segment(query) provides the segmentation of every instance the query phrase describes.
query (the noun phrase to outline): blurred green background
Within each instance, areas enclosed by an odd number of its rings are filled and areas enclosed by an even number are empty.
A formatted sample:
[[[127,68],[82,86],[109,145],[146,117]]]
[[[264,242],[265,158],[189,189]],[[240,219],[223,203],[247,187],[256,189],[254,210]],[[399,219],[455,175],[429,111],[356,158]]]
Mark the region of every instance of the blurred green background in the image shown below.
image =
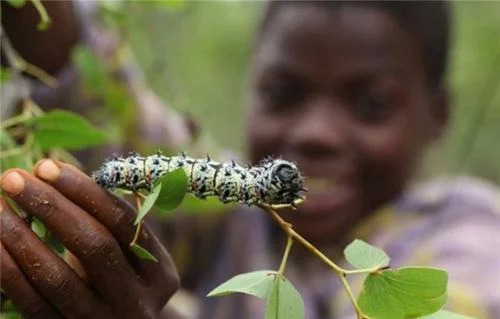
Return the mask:
[[[127,39],[152,88],[173,107],[194,117],[202,126],[203,132],[210,135],[221,147],[244,151],[244,104],[253,36],[264,4],[260,2],[141,2],[125,2],[123,8],[127,21],[123,25],[123,34]],[[500,2],[452,2],[453,28],[449,76],[453,109],[453,117],[448,134],[430,151],[422,171],[424,176],[457,173],[478,175],[500,184]]]

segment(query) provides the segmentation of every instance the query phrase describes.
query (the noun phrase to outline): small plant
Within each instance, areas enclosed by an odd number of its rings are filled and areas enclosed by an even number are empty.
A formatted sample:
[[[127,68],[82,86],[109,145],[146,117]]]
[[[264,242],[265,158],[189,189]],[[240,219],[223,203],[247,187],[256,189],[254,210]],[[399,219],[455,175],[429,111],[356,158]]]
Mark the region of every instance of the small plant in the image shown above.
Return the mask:
[[[396,319],[424,317],[428,319],[463,319],[468,317],[441,310],[447,299],[447,272],[442,269],[426,267],[405,267],[397,269],[390,268],[390,259],[385,252],[359,239],[355,240],[345,248],[344,253],[346,259],[354,269],[345,269],[339,266],[294,230],[291,224],[282,219],[276,211],[277,208],[291,207],[302,200],[293,196],[291,200],[277,204],[273,202],[255,201],[281,228],[287,235],[287,242],[279,268],[275,270],[262,270],[235,276],[211,291],[208,297],[217,297],[237,293],[248,294],[267,300],[265,319],[304,319],[306,309],[299,293],[285,275],[288,257],[294,243],[301,244],[322,261],[337,275],[350,299],[358,319]],[[38,160],[46,156],[75,163],[75,159],[66,151],[82,149],[107,142],[107,136],[79,115],[61,110],[54,110],[45,114],[30,98],[28,93],[23,95],[21,114],[2,121],[0,125],[0,146],[2,150],[0,161],[2,171],[12,167],[31,169]],[[152,184],[148,191],[134,189],[137,201],[138,215],[135,221],[136,234],[129,247],[140,258],[156,262],[157,258],[136,243],[143,219],[153,206],[164,212],[172,211],[180,205],[188,189],[189,181],[186,172],[182,169],[169,170]],[[11,67],[8,71],[2,68],[1,84],[10,79],[21,79],[21,72],[29,73],[50,86],[56,86],[56,81],[42,70],[24,61],[13,49],[5,34],[0,29],[2,49]],[[356,299],[346,278],[352,275],[365,275],[364,285],[360,294]],[[39,220],[33,219],[30,224],[34,232],[54,246],[53,239]],[[40,14],[39,30],[50,26],[50,19],[39,0],[31,0]],[[3,306],[10,319],[19,317],[11,305]],[[88,51],[80,51],[76,60],[89,61]],[[8,0],[13,6],[23,6],[25,0]],[[86,63],[91,68],[95,63]],[[95,86],[96,90],[103,86]],[[112,92],[122,92],[118,89]]]
[[[442,269],[430,267],[406,267],[395,269],[390,268],[390,258],[384,251],[357,238],[343,250],[345,258],[354,268],[346,269],[340,267],[294,230],[292,226],[280,217],[272,205],[260,205],[289,237],[278,270],[262,270],[238,275],[221,284],[209,293],[207,297],[218,297],[238,293],[248,294],[266,300],[265,319],[302,319],[305,315],[304,304],[300,294],[286,277],[285,273],[288,257],[293,244],[297,242],[305,247],[314,255],[325,263],[337,275],[350,299],[358,319],[395,319],[402,318],[463,319],[468,317],[442,310],[447,298],[447,272]],[[165,206],[165,198],[168,203],[167,211],[175,208],[175,204],[179,205],[187,190],[188,178],[181,168],[161,176],[150,194],[145,197],[143,206],[138,198],[139,215],[136,222],[140,221],[153,205],[162,210]],[[346,277],[352,275],[365,275],[363,289],[357,299],[354,295]],[[150,253],[140,251],[139,255],[146,259],[153,259]],[[285,208],[285,204],[278,207]]]

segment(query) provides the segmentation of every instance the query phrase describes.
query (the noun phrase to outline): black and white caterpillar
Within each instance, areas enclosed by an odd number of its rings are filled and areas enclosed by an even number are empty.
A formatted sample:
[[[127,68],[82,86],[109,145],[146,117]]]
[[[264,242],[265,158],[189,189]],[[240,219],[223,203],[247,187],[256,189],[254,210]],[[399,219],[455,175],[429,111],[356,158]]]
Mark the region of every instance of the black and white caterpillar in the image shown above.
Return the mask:
[[[95,182],[107,189],[121,188],[134,191],[142,189],[150,191],[159,177],[178,168],[183,168],[188,176],[188,191],[202,199],[208,196],[217,196],[222,203],[236,202],[248,205],[259,205],[275,207],[294,206],[304,199],[299,193],[306,190],[303,186],[303,179],[296,165],[291,162],[281,159],[266,159],[258,165],[244,167],[234,162],[228,163],[221,163],[213,160],[208,157],[204,159],[196,159],[188,157],[184,154],[177,156],[168,157],[159,153],[145,157],[132,152],[128,157],[115,157],[105,162],[92,176]]]

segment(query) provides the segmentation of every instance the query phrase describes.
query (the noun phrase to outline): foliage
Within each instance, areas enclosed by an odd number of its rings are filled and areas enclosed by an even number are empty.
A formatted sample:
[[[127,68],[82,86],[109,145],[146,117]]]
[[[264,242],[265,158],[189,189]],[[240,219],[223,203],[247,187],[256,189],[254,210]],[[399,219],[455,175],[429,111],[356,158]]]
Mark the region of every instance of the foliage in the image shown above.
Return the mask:
[[[155,262],[159,262],[158,261],[154,255],[153,255],[148,251],[144,248],[139,245],[140,244],[135,243],[131,243],[130,246],[130,248],[135,255],[141,259]]]
[[[375,318],[393,319],[404,318],[415,318],[435,312],[441,308],[446,301],[447,274],[444,270],[418,267],[408,267],[395,270],[387,270],[369,274],[365,280],[363,289],[359,296],[358,300],[360,308],[369,316]]]
[[[353,266],[358,269],[367,269],[374,268],[375,270],[387,267],[389,265],[390,259],[384,251],[372,246],[361,240],[357,239],[350,244],[345,248],[344,253],[346,260]]]
[[[14,7],[19,8],[25,5],[26,1],[27,0],[7,0],[8,3]]]
[[[408,267],[397,269],[382,269],[388,267],[389,257],[383,251],[356,238],[345,250],[346,259],[352,264],[360,266],[359,271],[353,272],[339,268],[341,277],[357,273],[366,273],[364,287],[359,296],[357,302],[353,300],[354,305],[359,308],[358,318],[387,319],[419,318],[423,316],[437,312],[446,303],[447,272],[438,268],[417,267]],[[304,308],[302,299],[294,287],[282,273],[283,270],[281,266],[279,271],[264,270],[238,275],[221,284],[209,293],[207,297],[218,297],[238,293],[248,294],[267,300],[266,311],[266,318],[304,318]],[[460,315],[445,311],[441,311],[431,318],[461,318]],[[350,293],[350,289],[347,285],[346,290]],[[287,252],[284,257],[286,263]]]
[[[75,150],[98,145],[106,142],[106,137],[105,133],[95,128],[84,118],[77,114],[61,110],[56,110],[31,118],[26,124],[31,127],[32,132],[36,141],[42,150],[48,150],[57,147],[61,147],[70,150]]]
[[[207,295],[208,297],[223,296],[229,295],[235,293],[242,293],[251,295],[267,300],[265,318],[268,319],[278,318],[283,319],[304,318],[304,304],[300,295],[287,278],[278,272],[266,270],[243,274],[237,275],[214,289]]]
[[[267,298],[271,290],[276,273],[275,271],[267,270],[262,270],[238,275],[228,280],[211,291],[207,296],[210,297],[224,296],[236,293],[243,293],[255,296],[261,298]]]
[[[179,110],[192,116],[195,120],[202,119],[203,134],[214,137],[217,143],[225,148],[239,150],[243,149],[244,110],[243,101],[252,44],[255,30],[259,19],[259,10],[265,3],[256,2],[195,2],[188,2],[178,10],[158,10],[158,7],[129,3],[124,9],[129,21],[123,27],[140,65],[145,72],[147,81],[157,93]]]
[[[156,262],[159,262],[155,257],[144,248],[138,245],[137,241],[141,228],[142,220],[154,205],[161,211],[166,212],[176,209],[181,203],[186,193],[188,180],[186,173],[182,168],[179,168],[162,176],[155,184],[152,191],[146,196],[143,204],[138,204],[138,214],[133,225],[137,225],[135,237],[130,244],[130,248],[139,258]]]
[[[299,319],[304,318],[305,314],[304,303],[299,293],[286,277],[278,273],[274,278],[272,286],[267,299],[265,318],[268,319]]]
[[[439,311],[423,318],[428,319],[473,319],[472,317],[466,316],[460,314],[454,313],[445,310],[441,310]]]
[[[18,167],[29,168],[33,167],[34,163],[44,157],[43,151],[60,150],[61,147],[70,150],[76,150],[98,145],[106,142],[106,134],[102,131],[96,128],[87,120],[81,116],[64,110],[54,110],[44,114],[32,100],[25,100],[25,111],[20,115],[7,119],[2,122],[2,132],[0,141],[3,152],[0,158],[2,171],[12,167]],[[18,141],[24,141],[20,146]]]
[[[155,206],[164,211],[171,211],[175,209],[180,205],[183,200],[187,190],[188,184],[188,179],[184,169],[180,168],[173,171],[167,174],[165,178],[161,179],[161,188],[160,193],[156,202],[155,201]]]
[[[194,105],[200,105],[196,115],[205,117],[206,122],[224,144],[240,146],[242,120],[240,103],[242,85],[240,81],[250,54],[250,30],[254,30],[257,4],[225,4],[185,3],[173,10],[170,2],[160,2],[149,9],[136,3],[126,3],[123,7],[129,18],[120,20],[123,29],[131,31],[131,40],[152,84],[179,108],[190,109]],[[306,247],[330,266],[342,282],[349,297],[353,294],[344,277],[361,273],[366,276],[360,296],[351,300],[359,318],[388,319],[424,317],[430,319],[461,319],[467,317],[440,310],[446,300],[447,273],[443,270],[423,267],[388,268],[390,259],[385,252],[360,240],[355,240],[344,251],[346,259],[356,270],[347,270],[339,267],[310,244]],[[25,99],[23,114],[3,121],[0,141],[3,152],[1,158],[2,171],[11,167],[32,167],[36,161],[55,149],[77,150],[107,142],[107,134],[96,128],[80,115],[60,110],[44,113],[31,100]],[[449,143],[448,158],[463,152],[462,139],[471,131],[462,128],[471,126],[470,118],[481,120],[484,132],[498,133],[498,117],[500,112],[494,108],[498,99],[498,72],[492,72],[488,90],[493,95],[481,105],[488,105],[479,113],[474,104],[480,91],[473,81],[488,73],[486,62],[478,69],[460,69],[468,58],[459,55],[477,55],[465,46],[456,48],[452,71],[454,91],[458,94],[470,94],[462,98]],[[306,309],[299,293],[284,274],[291,243],[286,248],[279,271],[265,270],[235,276],[210,292],[208,297],[223,296],[234,293],[243,293],[266,299],[266,319],[279,318],[304,318]],[[77,48],[74,58],[82,74],[90,95],[104,96],[107,106],[116,113],[132,117],[130,103],[126,90],[111,79],[107,68],[87,49]],[[144,216],[155,206],[168,213],[181,204],[187,188],[187,177],[183,170],[176,170],[161,178],[139,207],[139,214],[136,220],[138,235]],[[475,9],[477,15],[500,11],[478,6],[458,3],[456,15],[468,24],[461,25],[459,29],[463,42],[481,45],[499,45],[497,39],[500,32],[498,28],[487,25],[488,18],[477,22],[487,27],[474,25],[465,15],[465,9]],[[500,153],[491,149],[490,141],[479,136],[477,148],[489,151],[468,158],[467,169],[493,179],[500,178],[489,163],[500,157]],[[157,262],[156,258],[138,244],[136,235],[129,248],[140,258]],[[45,227],[36,218],[30,226],[41,237],[48,237]],[[207,25],[214,26],[206,41],[199,41],[199,35],[206,33]],[[204,13],[208,8],[222,11],[213,18]],[[47,28],[49,21],[39,9],[42,19],[40,28]],[[161,65],[159,72],[149,72],[158,69],[158,61],[162,61],[165,54],[169,65]],[[472,37],[480,26],[485,31],[478,39]],[[8,0],[12,5],[23,6],[24,0]],[[489,61],[498,57],[472,57],[472,59]],[[9,72],[2,71],[2,83],[8,79]],[[236,118],[231,127],[227,126],[227,117]],[[167,13],[157,9],[160,5],[169,6]],[[296,234],[293,240],[307,243]],[[169,33],[167,37],[162,36],[166,29]],[[147,27],[132,28],[139,24]],[[162,73],[161,68],[171,71]],[[228,130],[239,133],[227,134]],[[233,57],[229,64],[227,56]],[[221,14],[229,19],[220,19]]]
[[[123,26],[140,64],[145,71],[147,79],[156,92],[178,109],[203,119],[203,128],[223,147],[240,150],[244,149],[245,90],[248,86],[248,74],[256,26],[260,18],[260,10],[263,4],[259,2],[188,2],[180,11],[160,10],[155,6],[131,4],[123,8],[129,17],[128,23]],[[442,174],[461,173],[477,175],[495,182],[500,182],[500,151],[495,137],[500,136],[500,74],[495,66],[499,65],[500,53],[500,2],[477,2],[459,1],[451,3],[453,27],[448,79],[450,83],[451,121],[447,133],[428,154],[422,173],[426,177]]]

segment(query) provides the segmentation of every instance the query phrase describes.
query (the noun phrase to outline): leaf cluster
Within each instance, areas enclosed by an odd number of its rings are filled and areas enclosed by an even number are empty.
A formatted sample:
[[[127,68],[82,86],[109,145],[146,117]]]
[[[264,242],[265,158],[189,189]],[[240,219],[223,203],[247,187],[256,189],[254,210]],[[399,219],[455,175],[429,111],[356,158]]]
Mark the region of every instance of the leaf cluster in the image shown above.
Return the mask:
[[[353,274],[365,274],[365,278],[362,290],[357,299],[355,306],[359,308],[358,318],[387,319],[421,318],[434,319],[465,319],[469,317],[441,310],[446,301],[447,281],[447,273],[443,269],[424,267],[407,267],[396,269],[389,269],[390,258],[384,251],[368,244],[362,240],[356,239],[343,251],[346,259],[356,270],[344,270],[341,276]],[[255,296],[266,300],[265,319],[282,319],[289,318],[300,319],[305,317],[304,303],[300,295],[287,278],[278,272],[270,270],[263,270],[237,275],[220,285],[209,293],[207,297],[216,297],[225,296],[235,293],[242,293]]]

